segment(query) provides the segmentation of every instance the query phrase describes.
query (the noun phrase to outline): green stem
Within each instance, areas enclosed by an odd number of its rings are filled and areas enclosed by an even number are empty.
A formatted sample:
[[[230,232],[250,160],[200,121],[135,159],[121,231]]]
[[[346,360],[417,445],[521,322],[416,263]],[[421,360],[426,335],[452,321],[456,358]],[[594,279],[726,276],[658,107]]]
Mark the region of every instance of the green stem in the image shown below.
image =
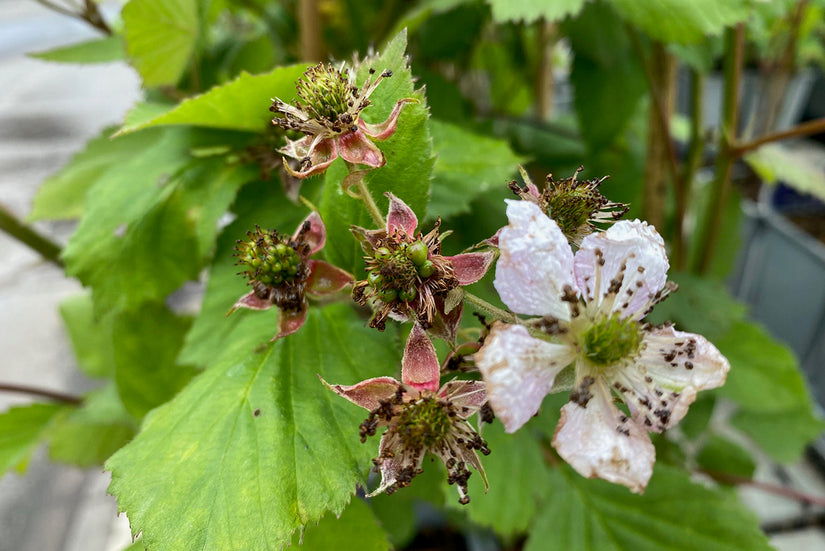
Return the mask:
[[[698,259],[693,271],[705,275],[709,270],[731,186],[730,175],[736,158],[731,150],[736,141],[739,104],[739,86],[741,78],[744,44],[744,27],[740,24],[726,30],[725,41],[724,75],[725,79],[722,130],[719,141],[719,149],[716,164],[716,177],[713,183],[704,226],[704,232],[701,237]]]
[[[691,140],[687,159],[684,165],[684,172],[681,180],[683,186],[675,188],[675,198],[676,208],[674,226],[674,256],[676,269],[684,271],[687,261],[687,247],[684,232],[684,221],[687,213],[692,184],[701,162],[704,149],[703,123],[704,75],[700,72],[694,69],[691,72],[691,90],[692,98],[691,121]]]
[[[464,300],[476,308],[498,319],[509,323],[518,324],[521,322],[516,315],[495,306],[475,295],[464,290]]]
[[[56,244],[27,226],[20,221],[4,206],[0,204],[0,229],[12,237],[39,253],[42,257],[58,266],[64,267],[60,257],[61,248]]]
[[[386,228],[386,221],[369,191],[363,176],[357,179],[354,185],[358,190],[358,195],[364,204],[371,217],[378,228]],[[347,168],[351,168],[349,164]]]

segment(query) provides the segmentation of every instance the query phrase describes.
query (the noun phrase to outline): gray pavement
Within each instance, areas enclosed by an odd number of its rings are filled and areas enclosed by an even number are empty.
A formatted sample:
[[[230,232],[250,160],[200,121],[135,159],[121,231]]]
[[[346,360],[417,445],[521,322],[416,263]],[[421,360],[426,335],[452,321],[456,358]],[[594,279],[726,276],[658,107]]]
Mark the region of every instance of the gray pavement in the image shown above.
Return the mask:
[[[25,52],[42,50],[96,36],[82,24],[50,12],[30,0],[0,0],[0,201],[22,218],[29,212],[31,200],[39,184],[105,126],[117,122],[139,96],[139,80],[131,69],[121,64],[78,66],[52,64],[24,57]],[[97,470],[86,471],[52,463],[42,449],[35,454],[25,475],[9,474],[0,479],[0,551],[118,551],[130,542],[128,523],[124,516],[117,517],[114,499],[105,494],[109,476]],[[62,299],[80,291],[80,285],[18,243],[0,233],[0,381],[29,384],[67,392],[79,393],[93,385],[77,371],[56,307]],[[821,475],[804,462],[781,470],[762,457],[757,474],[758,479],[825,496],[825,487]],[[766,523],[781,522],[819,511],[752,488],[741,489],[742,498]],[[811,551],[825,549],[825,536],[820,528],[806,528],[772,536],[771,541],[781,551]],[[73,226],[67,223],[37,223],[35,228],[64,244]],[[28,402],[26,397],[0,393],[0,410]]]

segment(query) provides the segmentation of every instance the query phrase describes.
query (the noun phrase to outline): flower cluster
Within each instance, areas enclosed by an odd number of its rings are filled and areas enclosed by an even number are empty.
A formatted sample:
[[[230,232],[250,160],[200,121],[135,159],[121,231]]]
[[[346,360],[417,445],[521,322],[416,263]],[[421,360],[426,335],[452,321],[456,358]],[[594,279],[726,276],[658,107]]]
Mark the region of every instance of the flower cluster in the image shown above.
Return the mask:
[[[356,87],[347,68],[337,69],[330,64],[320,63],[307,69],[296,85],[298,100],[293,106],[279,99],[274,99],[270,110],[278,115],[271,121],[277,126],[306,134],[302,139],[288,141],[278,152],[299,162],[299,170],[294,170],[284,158],[284,167],[293,176],[302,179],[322,172],[340,155],[345,161],[375,168],[383,166],[386,162],[383,154],[367,137],[377,140],[384,140],[393,135],[403,104],[418,101],[409,97],[398,101],[387,120],[377,125],[367,123],[360,118],[361,112],[370,105],[370,96],[383,79],[392,76],[392,71],[386,70],[373,80],[374,70],[370,69],[370,76],[361,88]]]
[[[574,382],[569,401],[564,407],[552,442],[560,456],[584,476],[603,478],[626,486],[635,492],[642,492],[651,476],[656,454],[647,432],[660,432],[676,424],[686,413],[698,391],[723,385],[729,368],[728,362],[710,342],[698,335],[677,331],[671,326],[652,327],[641,321],[651,308],[676,287],[665,283],[668,264],[662,239],[651,226],[639,221],[619,221],[604,232],[585,237],[575,256],[559,226],[544,214],[537,204],[529,201],[508,201],[507,214],[510,223],[499,235],[500,253],[494,284],[503,302],[517,313],[541,317],[521,325],[496,323],[475,360],[484,378],[490,403],[509,433],[518,429],[537,412],[544,396],[552,390],[558,375],[572,364]],[[626,412],[613,404],[616,397],[626,404]]]
[[[319,215],[314,211],[300,225],[292,237],[281,235],[276,230],[264,231],[257,226],[255,232],[248,232],[246,241],[238,240],[236,247],[237,264],[243,267],[241,273],[247,277],[253,290],[239,298],[228,314],[239,308],[265,310],[274,306],[280,309],[278,331],[272,340],[292,334],[303,326],[307,312],[306,294],[321,296],[339,291],[353,281],[353,277],[348,273],[324,261],[308,258],[323,249],[326,239],[326,229]]]
[[[439,229],[440,222],[427,234],[416,233],[418,222],[416,215],[402,200],[388,193],[390,205],[385,228],[375,230],[353,227],[352,231],[360,241],[366,256],[367,279],[357,282],[353,289],[353,299],[362,306],[372,299],[377,306],[369,326],[383,330],[388,316],[403,322],[411,317],[428,329],[435,324],[444,331],[439,332],[452,341],[461,315],[461,287],[477,282],[488,270],[494,258],[494,252],[465,253],[453,256],[442,256]]]
[[[368,497],[384,492],[393,493],[396,489],[408,486],[413,478],[421,472],[425,454],[430,453],[443,461],[448,470],[448,483],[457,485],[460,503],[468,504],[467,483],[471,474],[469,466],[478,471],[486,485],[487,479],[477,453],[490,454],[486,443],[466,419],[478,412],[486,400],[483,382],[464,380],[452,380],[439,388],[439,365],[433,344],[419,324],[414,324],[407,342],[402,362],[402,382],[390,377],[371,378],[351,386],[331,385],[322,380],[327,387],[351,402],[368,410],[370,414],[360,427],[361,441],[375,434],[379,427],[388,427],[381,438],[378,457],[373,460],[376,471],[381,473],[381,484]]]

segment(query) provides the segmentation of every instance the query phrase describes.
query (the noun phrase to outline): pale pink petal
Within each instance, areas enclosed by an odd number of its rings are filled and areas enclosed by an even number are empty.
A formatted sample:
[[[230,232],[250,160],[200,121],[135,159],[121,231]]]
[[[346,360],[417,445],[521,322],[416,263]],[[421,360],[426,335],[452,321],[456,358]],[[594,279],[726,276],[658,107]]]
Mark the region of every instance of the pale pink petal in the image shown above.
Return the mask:
[[[299,160],[307,156],[314,141],[316,141],[316,136],[307,135],[297,140],[286,139],[286,145],[278,149],[281,154]]]
[[[324,172],[332,163],[337,157],[337,151],[333,150],[332,155],[326,161],[309,166],[306,170],[295,171],[290,167],[285,158],[283,160],[284,169],[292,176],[299,179],[305,179],[311,176]]]
[[[341,290],[354,281],[353,275],[335,266],[324,261],[310,259],[306,262],[310,270],[310,275],[307,283],[306,292],[312,295],[324,295],[336,292]]]
[[[303,239],[310,247],[309,255],[313,255],[322,249],[325,245],[326,231],[324,224],[319,213],[312,211],[298,227],[293,235],[293,239],[297,240],[299,236],[303,235]],[[303,229],[305,224],[309,224],[308,230],[304,233]]]
[[[497,321],[480,352],[475,354],[476,363],[485,381],[489,401],[496,415],[503,423],[507,432],[514,432],[536,414],[544,397],[550,390],[557,374],[573,361],[575,352],[570,346],[546,342],[532,337],[524,326],[504,324]]]
[[[622,394],[634,418],[649,431],[659,432],[678,423],[686,414],[698,391],[718,387],[724,383],[730,367],[726,358],[703,336],[677,331],[671,327],[655,329],[646,333],[642,353],[635,365],[629,366],[616,372],[615,380],[622,388],[617,388]]]
[[[504,303],[514,312],[531,315],[549,315],[562,320],[570,320],[569,306],[562,299],[565,287],[575,288],[575,280],[573,276],[573,255],[567,240],[556,223],[547,217],[536,204],[526,201],[507,200],[507,214],[510,224],[501,230],[499,237],[500,256],[497,263],[494,285]]]
[[[376,168],[383,166],[386,162],[383,154],[364,134],[360,129],[356,131],[343,133],[336,138],[337,143],[340,156],[345,160],[350,163],[370,166]]]
[[[381,482],[378,488],[367,494],[366,497],[373,497],[383,492],[395,484],[398,472],[402,469],[401,459],[397,457],[391,457],[389,453],[387,456],[383,458],[380,466]],[[382,457],[385,450],[390,444],[389,432],[385,432],[382,436],[379,446],[379,452],[378,457]],[[396,450],[388,450],[393,453]]]
[[[273,302],[267,299],[263,299],[257,296],[254,291],[248,293],[237,300],[227,314],[227,316],[231,314],[236,310],[240,308],[244,308],[256,310],[266,310],[274,306]]]
[[[486,386],[483,381],[461,380],[454,380],[444,384],[438,392],[438,396],[449,398],[452,403],[458,408],[458,415],[465,419],[477,412],[480,407],[487,401]]]
[[[406,103],[419,103],[419,101],[413,98],[407,98],[396,101],[397,102],[388,118],[382,123],[374,125],[366,122],[359,118],[358,125],[363,131],[373,139],[378,140],[384,140],[390,137],[396,130],[397,123],[401,110]]]
[[[395,395],[401,383],[390,377],[380,377],[368,379],[351,386],[339,385],[332,385],[328,383],[319,375],[322,383],[328,388],[353,403],[370,411],[378,408],[381,400],[388,400]]]
[[[278,333],[270,341],[274,341],[292,334],[299,330],[305,324],[308,309],[305,301],[300,309],[287,311],[282,309],[279,311],[278,328]]]
[[[479,281],[487,272],[495,258],[495,253],[492,251],[486,252],[466,253],[453,256],[443,257],[452,263],[455,275],[458,280],[460,285],[468,285]]]
[[[402,361],[402,382],[418,390],[428,389],[436,392],[439,387],[440,368],[435,350],[431,341],[419,324],[415,322],[407,341]]]
[[[646,432],[621,412],[611,401],[610,391],[597,381],[590,386],[588,398],[580,398],[578,402],[569,402],[561,409],[561,417],[552,442],[559,455],[585,478],[600,478],[626,486],[634,493],[642,493],[650,479],[655,459],[655,450]]]
[[[311,164],[306,169],[297,171],[293,170],[284,158],[283,163],[287,172],[294,177],[301,179],[320,173],[326,170],[338,156],[338,149],[335,140],[331,139],[322,140],[314,144],[311,149],[307,150],[304,141],[312,136],[308,136],[295,142],[287,141],[287,146],[278,150],[283,154],[301,160],[308,157]]]
[[[662,237],[657,233],[654,227],[638,220],[617,222],[604,232],[591,234],[585,237],[575,257],[575,271],[578,288],[588,301],[595,301],[600,305],[605,298],[614,279],[621,278],[621,284],[611,306],[611,311],[642,317],[650,301],[665,285],[669,265]],[[597,250],[601,252],[605,264],[599,266]]]
[[[387,232],[391,234],[397,229],[403,230],[407,235],[414,236],[418,223],[417,218],[413,210],[404,202],[393,194],[388,192],[385,194],[388,198],[390,203],[387,219]]]

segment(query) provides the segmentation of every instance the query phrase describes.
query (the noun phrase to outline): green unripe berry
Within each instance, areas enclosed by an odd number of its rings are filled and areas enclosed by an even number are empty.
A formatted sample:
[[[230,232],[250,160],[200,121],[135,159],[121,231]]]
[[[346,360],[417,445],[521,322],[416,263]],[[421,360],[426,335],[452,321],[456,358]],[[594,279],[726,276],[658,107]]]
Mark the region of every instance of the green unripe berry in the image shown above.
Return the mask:
[[[427,261],[428,251],[426,244],[418,240],[407,248],[407,253],[409,258],[415,265],[420,267]]]
[[[435,264],[429,260],[425,260],[418,268],[418,273],[421,278],[425,278],[429,277],[435,273]]]
[[[379,272],[373,271],[368,274],[367,279],[369,284],[374,288],[378,288],[383,284],[383,279]]]
[[[397,297],[397,293],[395,289],[386,289],[379,292],[379,297],[383,302],[388,303],[394,301]]]
[[[381,247],[377,249],[376,249],[374,254],[375,258],[380,260],[385,258],[390,255],[390,250],[385,247]]]
[[[413,288],[406,289],[402,289],[398,294],[398,298],[404,302],[408,302],[414,299],[417,295],[417,291]]]

